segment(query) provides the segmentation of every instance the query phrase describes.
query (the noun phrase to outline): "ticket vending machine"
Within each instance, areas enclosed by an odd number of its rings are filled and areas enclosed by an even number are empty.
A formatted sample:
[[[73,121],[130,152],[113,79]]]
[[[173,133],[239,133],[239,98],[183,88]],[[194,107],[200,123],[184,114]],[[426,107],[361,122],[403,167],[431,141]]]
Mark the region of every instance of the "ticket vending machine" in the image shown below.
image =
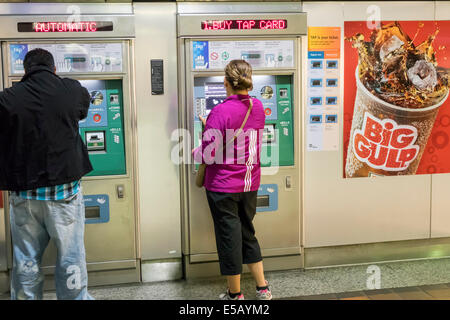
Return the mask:
[[[119,14],[108,11],[104,14],[81,16],[73,22],[67,16],[58,14],[39,16],[22,16],[16,11],[0,19],[0,34],[3,68],[3,82],[5,87],[12,86],[23,77],[23,60],[27,52],[35,48],[43,48],[51,52],[54,57],[58,76],[78,79],[91,95],[90,105],[87,118],[79,123],[81,136],[87,147],[94,170],[82,179],[86,216],[85,243],[90,285],[111,284],[140,281],[140,270],[137,245],[136,181],[135,162],[134,106],[133,55],[134,21],[131,6]],[[51,241],[44,255],[43,262],[44,272],[49,276],[53,275],[56,249]],[[55,7],[33,5],[36,10]],[[11,268],[11,244],[9,244],[9,260],[8,267]],[[66,12],[65,7],[56,6],[54,10]],[[46,281],[47,286],[53,286],[52,281]]]
[[[270,13],[255,14],[234,12],[219,14],[205,14],[190,12],[182,13],[179,9],[178,24],[180,111],[180,126],[190,133],[183,137],[184,160],[190,162],[182,166],[183,236],[183,252],[185,273],[187,277],[217,275],[219,270],[213,223],[207,202],[204,189],[195,187],[195,177],[198,166],[190,156],[190,150],[200,145],[202,127],[198,115],[207,116],[212,109],[226,98],[226,92],[223,86],[224,68],[229,61],[235,59],[244,59],[252,65],[254,86],[250,95],[262,101],[266,117],[261,158],[262,172],[261,186],[258,191],[257,212],[255,219],[256,235],[260,242],[266,270],[282,270],[302,267],[301,250],[301,143],[301,48],[302,38],[306,33],[306,14],[297,12],[280,14]]]

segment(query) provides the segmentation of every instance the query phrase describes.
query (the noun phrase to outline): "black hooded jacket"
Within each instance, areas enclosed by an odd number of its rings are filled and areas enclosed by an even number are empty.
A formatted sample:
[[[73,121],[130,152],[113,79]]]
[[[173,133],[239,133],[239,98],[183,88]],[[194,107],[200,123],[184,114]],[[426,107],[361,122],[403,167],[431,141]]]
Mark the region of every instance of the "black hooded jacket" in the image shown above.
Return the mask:
[[[0,93],[0,190],[20,191],[63,184],[75,181],[93,170],[89,159],[87,149],[80,136],[78,122],[87,117],[90,100],[89,92],[76,80],[58,77],[51,69],[44,66],[36,66],[26,73],[20,82]]]

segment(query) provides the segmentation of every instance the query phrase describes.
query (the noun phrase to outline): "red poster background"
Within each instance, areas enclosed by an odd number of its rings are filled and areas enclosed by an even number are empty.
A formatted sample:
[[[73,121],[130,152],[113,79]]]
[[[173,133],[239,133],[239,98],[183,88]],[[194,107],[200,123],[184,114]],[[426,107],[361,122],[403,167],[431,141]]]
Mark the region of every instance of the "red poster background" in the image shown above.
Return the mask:
[[[450,98],[440,107],[435,123],[416,173],[417,174],[450,173]],[[439,66],[450,68],[450,21],[399,21],[403,31],[412,39],[418,31],[418,33],[413,42],[416,46],[424,41],[439,28],[439,31],[433,43],[437,62]],[[344,178],[345,176],[345,165],[352,121],[356,89],[355,71],[358,61],[358,56],[357,49],[352,48],[350,41],[344,40],[344,130],[344,150],[343,154],[344,158]],[[344,23],[344,33],[345,37],[350,37],[358,33],[364,34],[366,42],[370,37],[372,30],[368,30],[366,21],[348,21]],[[394,22],[392,21],[382,21],[382,25]]]

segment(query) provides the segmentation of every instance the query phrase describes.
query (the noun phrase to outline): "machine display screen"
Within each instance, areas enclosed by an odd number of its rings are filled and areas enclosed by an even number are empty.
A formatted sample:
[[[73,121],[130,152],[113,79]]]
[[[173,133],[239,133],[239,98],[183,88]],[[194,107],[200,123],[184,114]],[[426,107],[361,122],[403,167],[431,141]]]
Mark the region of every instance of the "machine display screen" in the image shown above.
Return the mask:
[[[39,33],[44,32],[48,33],[49,32],[92,32],[113,31],[113,21],[91,21],[69,22],[53,21],[51,22],[20,22],[17,24],[18,32],[35,32]]]
[[[283,19],[257,20],[207,20],[201,22],[201,30],[230,30],[234,29],[241,30],[250,30],[257,29],[255,30],[276,29],[287,29],[287,20]]]

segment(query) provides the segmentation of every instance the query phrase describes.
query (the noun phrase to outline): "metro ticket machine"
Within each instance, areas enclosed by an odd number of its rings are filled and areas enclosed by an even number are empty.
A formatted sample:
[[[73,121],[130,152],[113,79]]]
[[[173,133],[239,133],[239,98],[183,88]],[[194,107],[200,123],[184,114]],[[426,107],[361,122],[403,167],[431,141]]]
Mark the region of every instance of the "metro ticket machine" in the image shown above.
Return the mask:
[[[234,12],[219,14],[194,13],[190,11],[185,13],[179,10],[178,25],[180,108],[180,126],[191,134],[184,146],[187,152],[201,144],[202,125],[198,115],[207,116],[212,109],[227,97],[223,84],[224,68],[228,62],[234,59],[244,59],[253,66],[253,89],[249,94],[263,102],[266,117],[261,158],[262,171],[261,185],[258,191],[257,212],[255,219],[256,236],[260,242],[266,270],[276,270],[298,268],[302,267],[300,238],[301,206],[301,105],[301,37],[306,35],[306,13],[284,13],[238,14]],[[183,253],[185,273],[188,278],[219,274],[218,260],[213,223],[204,190],[195,187],[195,177],[198,166],[192,159],[190,163],[182,166],[182,196],[184,212],[182,216],[183,234]]]
[[[0,19],[0,34],[3,68],[3,86],[8,88],[23,77],[23,59],[28,51],[39,47],[50,51],[54,57],[58,75],[77,79],[90,92],[91,100],[87,118],[79,123],[81,136],[87,147],[94,170],[81,180],[86,210],[85,242],[90,285],[108,284],[140,281],[140,268],[138,259],[136,229],[136,186],[134,129],[132,125],[135,114],[133,98],[134,86],[132,73],[133,53],[134,23],[131,6],[123,12],[111,12],[111,7],[103,14],[97,10],[96,15],[79,16],[77,20],[70,20],[65,14],[67,5],[26,4],[34,7],[33,14],[41,11],[47,15],[21,15],[20,7],[8,6],[9,13]],[[51,241],[43,257],[44,272],[49,275],[53,274],[56,249]],[[9,243],[9,256],[8,268],[11,268],[11,248]],[[51,282],[47,281],[45,286],[53,286]],[[112,7],[122,9],[126,6]]]

